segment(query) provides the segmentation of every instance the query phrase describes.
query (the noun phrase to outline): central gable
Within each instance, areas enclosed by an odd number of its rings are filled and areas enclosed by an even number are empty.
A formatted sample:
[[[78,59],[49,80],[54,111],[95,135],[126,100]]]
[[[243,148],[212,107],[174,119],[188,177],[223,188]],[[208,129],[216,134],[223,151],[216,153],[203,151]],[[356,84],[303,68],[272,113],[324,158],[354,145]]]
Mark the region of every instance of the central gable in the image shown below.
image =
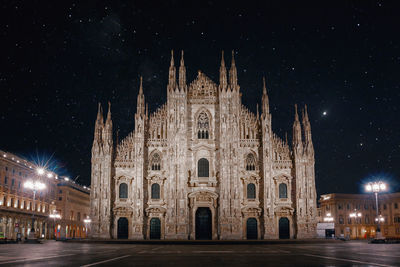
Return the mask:
[[[196,99],[215,99],[217,96],[217,85],[209,78],[203,73],[199,70],[197,78],[190,84],[188,94],[189,98]]]

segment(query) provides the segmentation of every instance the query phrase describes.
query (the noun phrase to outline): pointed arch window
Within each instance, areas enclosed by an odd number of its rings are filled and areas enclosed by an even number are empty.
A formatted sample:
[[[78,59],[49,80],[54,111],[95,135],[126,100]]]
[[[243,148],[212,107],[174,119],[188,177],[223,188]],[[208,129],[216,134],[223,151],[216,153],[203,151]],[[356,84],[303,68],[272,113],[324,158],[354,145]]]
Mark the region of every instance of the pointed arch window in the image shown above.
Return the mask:
[[[156,171],[161,170],[161,158],[159,154],[158,153],[154,153],[151,160],[151,169]]]
[[[198,177],[209,177],[209,161],[207,159],[203,158],[200,158],[198,162]]]
[[[209,139],[209,124],[210,126],[209,118],[206,112],[205,111],[201,111],[198,117],[197,123],[198,133],[198,139]]]
[[[119,197],[120,199],[124,199],[128,198],[128,187],[126,183],[121,183],[119,187]]]
[[[250,199],[255,199],[256,197],[256,189],[255,184],[251,183],[250,182],[247,186],[247,198]]]
[[[151,199],[160,199],[160,185],[158,183],[154,183],[153,185],[152,183],[151,190]]]
[[[285,183],[281,183],[280,185],[279,183],[279,198],[287,198],[287,185]]]
[[[253,154],[248,154],[246,158],[246,170],[249,171],[254,171],[255,169],[256,163],[255,158]]]

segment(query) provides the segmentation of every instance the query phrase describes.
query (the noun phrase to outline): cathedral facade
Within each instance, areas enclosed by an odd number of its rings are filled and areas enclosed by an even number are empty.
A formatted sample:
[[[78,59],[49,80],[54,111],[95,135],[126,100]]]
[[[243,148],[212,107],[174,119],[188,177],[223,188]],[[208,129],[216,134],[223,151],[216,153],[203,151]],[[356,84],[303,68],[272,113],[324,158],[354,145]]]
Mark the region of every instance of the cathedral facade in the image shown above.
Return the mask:
[[[92,238],[163,239],[191,240],[210,239],[254,239],[309,238],[315,237],[317,212],[314,163],[314,151],[311,136],[311,129],[306,106],[300,119],[295,107],[292,143],[282,139],[272,132],[268,97],[264,79],[262,98],[262,113],[253,114],[241,102],[241,96],[233,52],[229,72],[225,65],[223,53],[219,73],[219,84],[215,83],[203,73],[199,71],[196,79],[189,84],[186,80],[186,69],[182,52],[177,78],[173,52],[171,56],[166,103],[149,115],[141,78],[135,117],[135,129],[120,142],[114,142],[110,106],[105,121],[100,103],[96,121],[92,154],[91,199]]]

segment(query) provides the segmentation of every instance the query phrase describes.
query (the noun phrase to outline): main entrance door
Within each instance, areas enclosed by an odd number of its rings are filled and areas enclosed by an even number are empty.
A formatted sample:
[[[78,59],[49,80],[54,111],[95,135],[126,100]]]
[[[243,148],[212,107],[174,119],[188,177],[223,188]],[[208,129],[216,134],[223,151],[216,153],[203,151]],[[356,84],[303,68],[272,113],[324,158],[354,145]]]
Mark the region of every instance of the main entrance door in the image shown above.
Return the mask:
[[[120,239],[128,239],[128,219],[124,217],[122,217],[118,219],[118,223],[117,238]]]
[[[199,207],[196,212],[195,227],[196,236],[196,240],[211,240],[212,238],[212,217],[211,212],[209,208],[201,207]]]
[[[289,239],[290,237],[290,233],[289,222],[288,218],[284,217],[281,217],[279,221],[279,238],[282,239]]]
[[[150,221],[150,239],[160,239],[161,237],[161,223],[159,218],[152,218]]]
[[[254,218],[249,218],[247,221],[247,239],[257,239],[258,235],[257,226],[257,220]]]

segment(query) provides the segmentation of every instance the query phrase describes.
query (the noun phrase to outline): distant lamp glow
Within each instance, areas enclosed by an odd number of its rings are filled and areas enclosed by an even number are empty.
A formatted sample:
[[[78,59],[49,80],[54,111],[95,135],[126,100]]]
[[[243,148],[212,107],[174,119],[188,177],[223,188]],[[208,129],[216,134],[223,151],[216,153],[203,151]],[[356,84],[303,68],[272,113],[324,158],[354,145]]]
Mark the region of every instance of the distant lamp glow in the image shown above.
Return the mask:
[[[83,220],[85,224],[86,223],[87,225],[87,223],[91,223],[91,219],[89,218],[87,218]]]
[[[61,217],[61,215],[59,214],[50,214],[49,217],[55,219],[60,219]]]
[[[30,180],[24,183],[24,187],[32,190],[41,190],[46,188],[46,185],[43,183],[39,181],[36,181],[34,182]]]
[[[365,188],[367,192],[377,192],[377,193],[382,191],[386,191],[387,190],[387,186],[384,182],[380,181],[376,182],[371,182],[366,185]]]
[[[68,177],[64,177],[65,182],[66,181],[69,181],[69,178]]]
[[[46,171],[42,168],[39,168],[36,170],[39,175],[43,175],[45,172]]]
[[[376,212],[376,217],[375,221],[377,222],[376,234],[376,238],[379,239],[383,238],[382,237],[380,226],[380,222],[384,222],[384,218],[380,215],[379,214],[378,195],[380,192],[385,191],[386,191],[388,187],[387,186],[384,182],[380,181],[376,182],[371,182],[366,185],[365,188],[367,192],[373,192],[375,196]]]
[[[47,176],[48,178],[52,178],[53,176],[53,174],[52,173],[48,173]]]

